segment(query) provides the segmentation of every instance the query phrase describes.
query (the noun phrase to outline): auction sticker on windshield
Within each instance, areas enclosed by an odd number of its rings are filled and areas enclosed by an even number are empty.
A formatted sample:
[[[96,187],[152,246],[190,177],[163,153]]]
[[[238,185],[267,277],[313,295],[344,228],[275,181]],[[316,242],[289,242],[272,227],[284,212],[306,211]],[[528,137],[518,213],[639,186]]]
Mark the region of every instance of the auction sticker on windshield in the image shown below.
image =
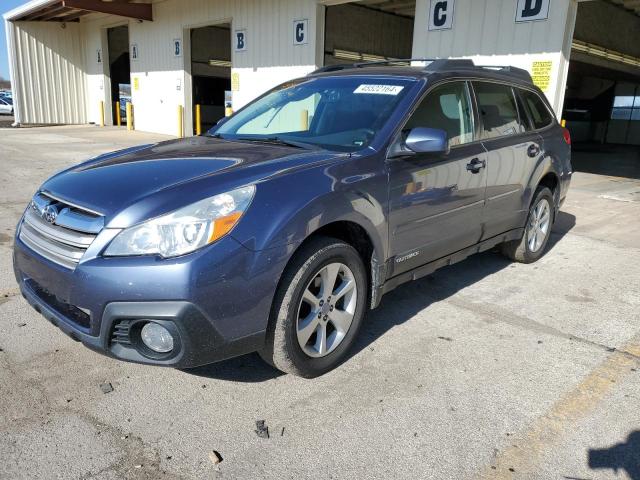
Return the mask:
[[[390,85],[382,85],[364,84],[357,87],[354,91],[355,94],[372,94],[393,95],[397,95],[403,90],[404,86]]]

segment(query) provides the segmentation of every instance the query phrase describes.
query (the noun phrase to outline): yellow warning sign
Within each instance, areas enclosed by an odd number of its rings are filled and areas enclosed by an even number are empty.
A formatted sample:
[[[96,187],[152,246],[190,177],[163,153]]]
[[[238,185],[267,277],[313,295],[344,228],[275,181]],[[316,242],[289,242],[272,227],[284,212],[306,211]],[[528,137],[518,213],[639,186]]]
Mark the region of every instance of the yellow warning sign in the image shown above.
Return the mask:
[[[550,85],[552,65],[553,61],[533,61],[532,64],[532,77],[533,83],[543,91],[547,91]]]
[[[240,80],[239,73],[235,72],[231,74],[231,90],[235,92],[240,90]]]
[[[138,77],[134,77],[133,80],[133,87],[134,91],[138,91],[139,89],[139,79]]]

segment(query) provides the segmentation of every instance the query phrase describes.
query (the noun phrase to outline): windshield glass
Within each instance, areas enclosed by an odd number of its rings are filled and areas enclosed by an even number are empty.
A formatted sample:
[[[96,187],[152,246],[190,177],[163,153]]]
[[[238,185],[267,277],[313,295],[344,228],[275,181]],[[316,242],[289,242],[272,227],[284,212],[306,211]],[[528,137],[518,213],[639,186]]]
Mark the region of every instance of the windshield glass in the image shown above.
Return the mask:
[[[285,84],[249,105],[224,123],[212,129],[209,133],[227,139],[278,141],[310,145],[337,151],[354,151],[367,146],[386,122],[400,100],[408,91],[412,81],[404,78],[332,77],[302,80]]]

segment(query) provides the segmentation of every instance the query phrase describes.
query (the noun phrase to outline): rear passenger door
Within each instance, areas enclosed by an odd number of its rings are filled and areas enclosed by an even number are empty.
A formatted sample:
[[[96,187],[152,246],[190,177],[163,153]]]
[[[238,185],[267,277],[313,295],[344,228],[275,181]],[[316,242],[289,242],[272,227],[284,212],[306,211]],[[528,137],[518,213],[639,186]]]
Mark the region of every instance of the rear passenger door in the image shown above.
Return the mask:
[[[483,144],[487,150],[487,182],[483,240],[490,238],[510,230],[524,227],[529,206],[526,200],[529,196],[526,191],[530,177],[541,155],[541,138],[531,127],[521,101],[514,88],[508,85],[486,81],[474,81],[473,86],[480,119]]]

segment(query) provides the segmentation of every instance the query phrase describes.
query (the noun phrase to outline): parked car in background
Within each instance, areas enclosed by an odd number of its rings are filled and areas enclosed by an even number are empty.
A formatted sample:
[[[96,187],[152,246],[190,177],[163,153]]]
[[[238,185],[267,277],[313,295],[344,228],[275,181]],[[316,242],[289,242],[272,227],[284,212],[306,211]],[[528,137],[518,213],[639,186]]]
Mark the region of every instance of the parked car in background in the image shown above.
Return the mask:
[[[9,97],[0,97],[0,114],[13,115],[14,111],[12,99]]]
[[[569,134],[558,123],[543,93],[533,84],[527,71],[511,68],[480,68],[468,60],[437,60],[424,67],[369,65],[330,66],[279,86],[222,121],[204,136],[143,146],[103,155],[53,176],[38,189],[17,228],[14,249],[15,274],[25,299],[39,312],[73,338],[98,351],[122,360],[181,368],[192,367],[255,351],[280,370],[307,377],[322,375],[346,359],[367,313],[393,288],[497,245],[508,258],[528,264],[542,257],[551,234],[551,228],[568,189],[572,173]]]

